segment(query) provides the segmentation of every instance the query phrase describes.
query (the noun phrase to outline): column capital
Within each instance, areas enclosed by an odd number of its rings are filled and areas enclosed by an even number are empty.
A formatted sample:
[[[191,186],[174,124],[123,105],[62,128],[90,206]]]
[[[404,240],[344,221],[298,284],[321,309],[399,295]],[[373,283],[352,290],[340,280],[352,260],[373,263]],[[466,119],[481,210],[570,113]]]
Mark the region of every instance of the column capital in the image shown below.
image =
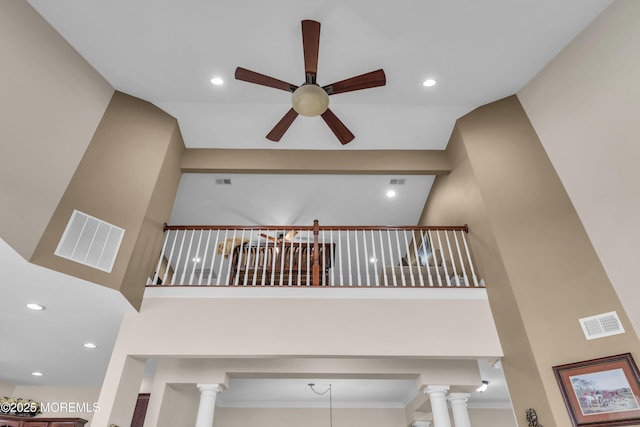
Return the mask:
[[[424,389],[424,393],[430,396],[431,397],[432,395],[445,396],[451,387],[447,385],[429,385]]]
[[[428,427],[431,425],[431,421],[425,420],[415,420],[417,421],[413,421],[411,424],[412,427]]]
[[[456,392],[454,393],[449,393],[447,399],[453,403],[455,400],[455,402],[459,402],[466,403],[469,397],[470,397],[470,393]]]
[[[213,394],[218,393],[222,391],[222,386],[219,384],[202,384],[198,383],[197,387],[201,394]]]

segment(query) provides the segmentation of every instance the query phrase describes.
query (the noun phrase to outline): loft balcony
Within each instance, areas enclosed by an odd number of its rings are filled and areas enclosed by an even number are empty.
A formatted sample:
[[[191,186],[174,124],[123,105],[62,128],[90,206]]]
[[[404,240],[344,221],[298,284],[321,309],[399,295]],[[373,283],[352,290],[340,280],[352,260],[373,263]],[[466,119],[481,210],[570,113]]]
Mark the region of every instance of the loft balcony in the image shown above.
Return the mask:
[[[165,238],[155,272],[147,283],[148,287],[188,286],[209,287],[324,287],[449,288],[484,288],[484,282],[479,277],[469,249],[467,226],[324,226],[315,221],[313,226],[165,226]]]

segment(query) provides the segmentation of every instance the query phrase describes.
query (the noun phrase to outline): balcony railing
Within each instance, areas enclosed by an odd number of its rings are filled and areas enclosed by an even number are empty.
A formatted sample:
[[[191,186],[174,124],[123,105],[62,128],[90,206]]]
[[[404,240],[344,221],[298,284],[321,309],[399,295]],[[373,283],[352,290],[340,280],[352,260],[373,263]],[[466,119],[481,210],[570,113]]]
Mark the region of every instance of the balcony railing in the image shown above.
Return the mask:
[[[148,286],[186,285],[191,286],[314,286],[347,287],[484,287],[483,281],[478,279],[467,241],[467,227],[373,226],[352,227],[340,226],[320,226],[317,221],[311,226],[165,226],[165,238],[155,273],[149,281]]]

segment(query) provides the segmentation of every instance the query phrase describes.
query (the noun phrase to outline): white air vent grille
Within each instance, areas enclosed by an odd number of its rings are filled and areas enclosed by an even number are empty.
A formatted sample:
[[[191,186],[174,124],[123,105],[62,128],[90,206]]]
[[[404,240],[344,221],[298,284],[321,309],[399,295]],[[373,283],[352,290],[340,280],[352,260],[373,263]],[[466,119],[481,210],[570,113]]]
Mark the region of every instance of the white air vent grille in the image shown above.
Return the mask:
[[[625,333],[625,331],[616,312],[611,312],[585,318],[579,319],[581,325],[586,338],[588,340]]]
[[[216,179],[216,184],[221,185],[231,185],[231,180],[229,179]]]
[[[391,185],[404,185],[405,181],[405,179],[391,179],[390,182]]]
[[[194,273],[194,278],[198,279],[202,276],[203,280],[205,280],[209,278],[210,274],[212,279],[218,278],[217,277],[217,275],[215,271],[211,271],[211,270],[207,268],[208,269],[196,269]]]
[[[108,272],[112,270],[125,230],[81,212],[74,210],[56,250],[55,255],[101,270]]]

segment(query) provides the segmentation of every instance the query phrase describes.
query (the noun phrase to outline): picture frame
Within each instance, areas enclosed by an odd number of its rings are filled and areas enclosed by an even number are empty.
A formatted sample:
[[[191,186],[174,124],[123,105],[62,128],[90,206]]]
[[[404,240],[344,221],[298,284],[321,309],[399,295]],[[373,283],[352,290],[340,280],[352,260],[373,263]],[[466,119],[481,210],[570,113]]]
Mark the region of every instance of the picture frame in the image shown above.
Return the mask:
[[[604,427],[640,424],[640,374],[631,354],[625,353],[616,355],[562,365],[554,366],[553,370],[574,427]]]

